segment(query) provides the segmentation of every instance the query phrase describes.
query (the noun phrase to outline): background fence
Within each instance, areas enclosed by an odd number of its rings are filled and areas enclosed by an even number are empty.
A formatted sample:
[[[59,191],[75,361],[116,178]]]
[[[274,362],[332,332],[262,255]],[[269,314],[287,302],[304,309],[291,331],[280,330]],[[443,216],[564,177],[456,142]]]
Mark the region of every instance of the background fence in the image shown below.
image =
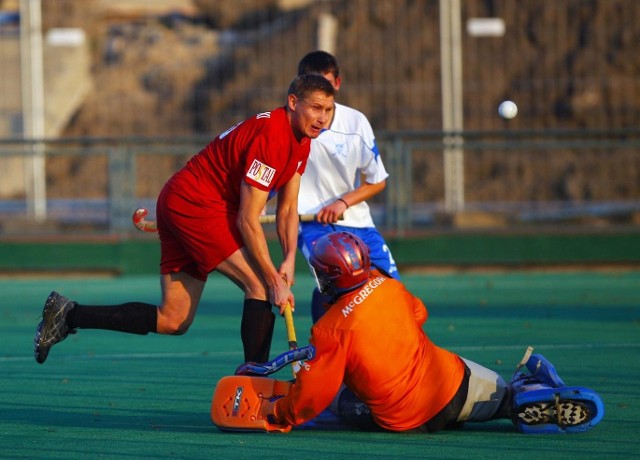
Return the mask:
[[[371,201],[374,217],[382,230],[401,236],[414,231],[437,228],[518,228],[550,224],[573,225],[602,229],[640,225],[640,132],[627,130],[615,131],[590,131],[528,132],[469,132],[464,134],[464,180],[462,184],[448,184],[444,168],[447,151],[442,140],[448,136],[443,132],[380,133],[379,140],[390,176],[385,192]],[[0,214],[3,235],[23,235],[27,233],[52,233],[129,234],[134,231],[130,221],[133,210],[141,206],[147,207],[153,215],[157,195],[165,181],[209,140],[200,137],[170,139],[70,139],[32,143],[24,141],[0,141],[0,161],[9,161],[13,158],[27,158],[27,165],[37,155],[45,155],[47,164],[46,219],[39,223],[30,217],[32,204],[27,193],[23,198],[0,200]],[[447,210],[445,200],[446,188],[460,186],[454,193],[464,195],[464,208],[452,213]],[[80,181],[55,173],[70,170]]]
[[[27,2],[0,0],[0,127],[11,127],[0,135],[0,235],[23,235],[27,233],[129,234],[131,211],[141,204],[151,208],[164,181],[216,134],[252,114],[280,105],[299,58],[317,47],[334,52],[340,61],[343,80],[339,101],[365,112],[374,127],[390,177],[386,191],[372,201],[375,219],[383,230],[401,235],[427,228],[519,227],[544,224],[573,224],[591,228],[638,228],[640,165],[638,150],[640,118],[640,81],[636,45],[640,39],[640,2],[633,0],[486,1],[482,0],[242,0],[131,0],[124,2],[88,0],[31,1],[42,6],[45,137],[31,136],[17,96],[29,89],[20,70],[24,28],[30,23],[19,16]],[[518,102],[517,118],[507,121],[497,115],[497,105],[506,98]]]

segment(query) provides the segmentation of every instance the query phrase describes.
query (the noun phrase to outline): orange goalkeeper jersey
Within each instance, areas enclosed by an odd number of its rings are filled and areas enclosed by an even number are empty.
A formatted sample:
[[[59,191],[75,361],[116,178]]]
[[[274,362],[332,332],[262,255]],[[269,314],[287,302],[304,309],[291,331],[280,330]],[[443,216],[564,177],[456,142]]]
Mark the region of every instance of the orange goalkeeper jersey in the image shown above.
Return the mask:
[[[422,329],[428,314],[423,302],[408,291],[401,282],[381,276],[374,271],[371,278],[363,287],[340,298],[312,328],[310,341],[316,348],[316,356],[305,363],[288,395],[276,402],[274,415],[278,422],[297,425],[314,418],[330,404],[343,382],[363,401],[368,405],[377,424],[389,430],[400,431],[416,428],[432,418],[451,400],[460,386],[464,375],[464,364],[458,356],[433,344]]]

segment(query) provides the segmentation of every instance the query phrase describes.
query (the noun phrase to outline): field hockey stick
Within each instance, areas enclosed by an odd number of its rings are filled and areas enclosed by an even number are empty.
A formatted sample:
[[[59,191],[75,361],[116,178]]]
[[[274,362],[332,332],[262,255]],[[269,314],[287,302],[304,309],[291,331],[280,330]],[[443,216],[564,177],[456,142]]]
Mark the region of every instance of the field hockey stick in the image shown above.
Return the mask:
[[[148,210],[145,208],[139,208],[134,211],[132,217],[132,221],[134,226],[139,230],[145,232],[157,232],[157,225],[156,221],[146,220],[146,216],[148,215]]]
[[[157,222],[153,220],[147,220],[148,210],[145,208],[137,208],[133,214],[132,219],[133,225],[140,231],[152,233],[157,231]],[[260,224],[276,223],[276,214],[266,214],[259,217]],[[311,222],[316,220],[316,214],[302,214],[298,216],[300,222]],[[342,220],[342,215],[338,217]]]
[[[272,360],[264,363],[247,362],[240,365],[233,374],[238,375],[267,376],[276,372],[288,364],[292,363],[295,361],[300,362],[304,360],[312,359],[315,355],[315,348],[310,345],[303,347],[290,350],[279,355]]]
[[[287,335],[288,342],[290,350],[295,350],[298,348],[296,335],[293,320],[293,315],[291,305],[288,301],[285,307],[284,312],[284,316]],[[298,360],[292,363],[292,372],[295,379],[297,372],[302,368],[302,362]]]

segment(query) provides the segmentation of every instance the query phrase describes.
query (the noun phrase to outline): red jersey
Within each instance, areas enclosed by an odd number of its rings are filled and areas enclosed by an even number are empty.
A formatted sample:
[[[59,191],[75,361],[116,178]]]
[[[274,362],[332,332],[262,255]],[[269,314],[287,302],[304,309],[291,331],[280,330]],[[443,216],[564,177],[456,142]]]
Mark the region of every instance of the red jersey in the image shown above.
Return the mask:
[[[265,191],[276,191],[290,180],[296,172],[303,175],[310,150],[310,139],[305,137],[299,143],[295,137],[283,106],[270,112],[261,113],[230,128],[221,134],[190,160],[179,174],[181,183],[181,194],[191,201],[213,206],[219,206],[227,210],[237,211],[239,205],[241,182],[244,181],[255,187]]]
[[[221,134],[196,155],[179,171],[170,178],[159,195],[156,212],[161,249],[161,273],[166,274],[182,270],[194,277],[204,281],[210,272],[237,250],[244,246],[236,221],[240,200],[241,185],[243,181],[261,190],[275,193],[290,180],[296,172],[300,174],[304,172],[309,154],[310,139],[305,137],[299,143],[295,137],[285,109],[281,107],[270,112],[261,113],[229,129]]]
[[[423,302],[412,294],[398,281],[373,273],[368,282],[359,289],[339,298],[312,328],[310,341],[316,348],[316,354],[298,373],[296,382],[287,396],[277,401],[274,409],[277,422],[297,425],[313,418],[329,405],[343,382],[364,402],[368,405],[377,424],[386,429],[400,431],[416,428],[429,420],[448,404],[461,385],[464,375],[464,364],[458,356],[433,344],[422,329],[428,314]]]

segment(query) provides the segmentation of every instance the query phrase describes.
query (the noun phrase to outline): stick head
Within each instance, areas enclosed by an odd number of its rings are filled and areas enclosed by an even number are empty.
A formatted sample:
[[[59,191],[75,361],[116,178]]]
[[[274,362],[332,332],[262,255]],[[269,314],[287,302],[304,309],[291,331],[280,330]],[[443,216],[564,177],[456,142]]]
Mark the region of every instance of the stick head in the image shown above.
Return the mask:
[[[157,223],[154,221],[148,221],[144,218],[148,215],[148,210],[144,208],[139,208],[135,210],[132,216],[132,221],[135,227],[140,230],[146,232],[157,232]]]

